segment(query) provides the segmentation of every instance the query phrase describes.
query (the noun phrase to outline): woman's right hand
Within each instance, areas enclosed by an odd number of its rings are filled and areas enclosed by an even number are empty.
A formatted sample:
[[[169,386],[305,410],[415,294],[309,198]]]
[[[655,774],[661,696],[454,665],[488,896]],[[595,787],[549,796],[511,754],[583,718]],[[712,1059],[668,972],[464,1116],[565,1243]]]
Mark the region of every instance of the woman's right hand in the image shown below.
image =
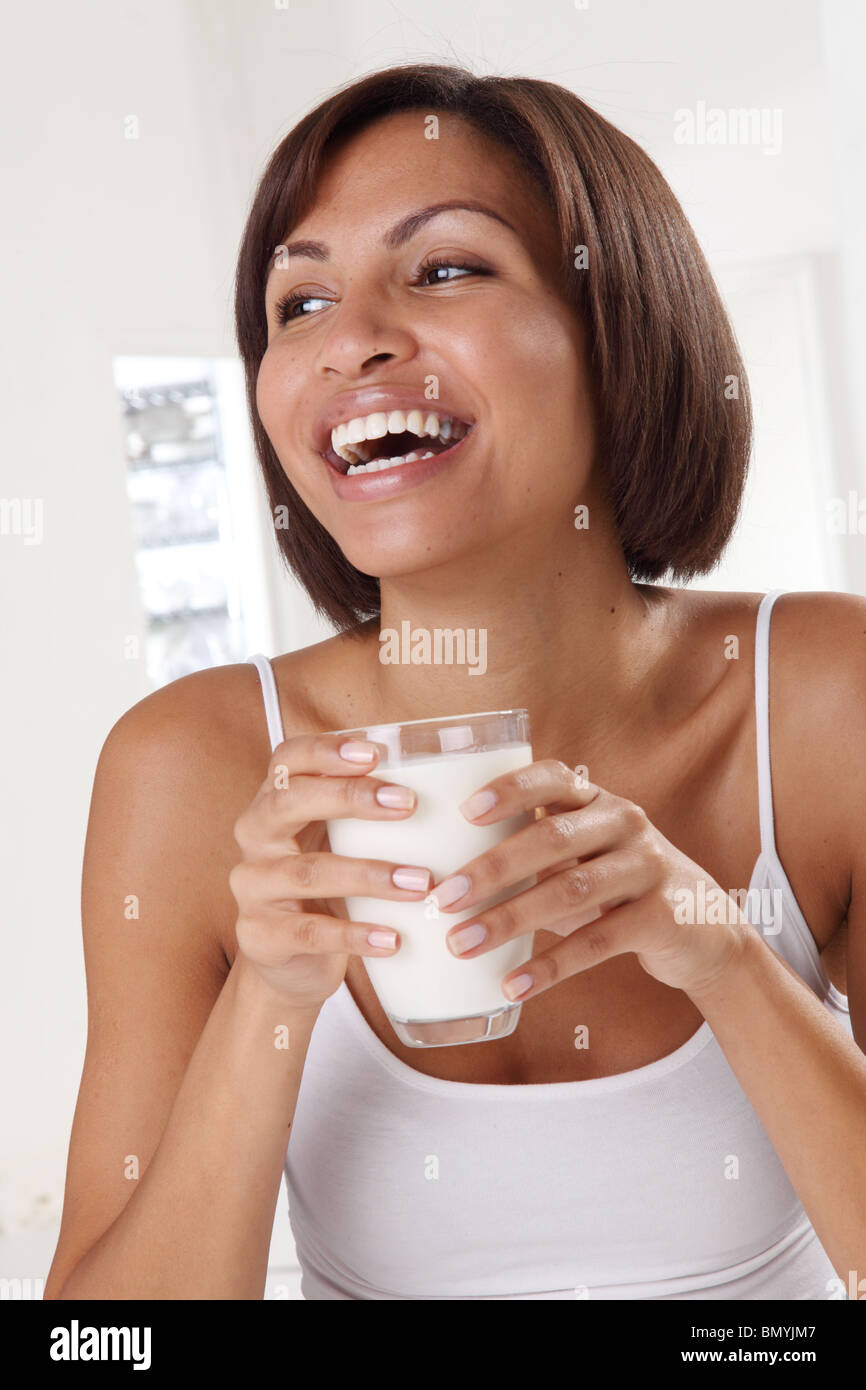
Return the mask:
[[[367,775],[379,762],[381,745],[346,739],[343,735],[322,734],[293,736],[274,748],[266,777],[252,802],[236,821],[233,832],[243,857],[229,874],[229,885],[239,907],[236,929],[239,951],[277,993],[295,1009],[316,1014],[345,976],[349,955],[388,957],[399,949],[399,933],[392,947],[369,935],[386,930],[374,923],[350,922],[335,909],[347,895],[416,902],[424,898],[433,880],[429,869],[381,861],[346,857],[329,852],[325,820],[345,817],[390,821],[405,819],[415,809],[415,792]],[[411,802],[405,809],[385,806],[376,797],[385,788],[407,792]],[[397,887],[392,876],[398,870],[427,876],[425,884],[413,890]]]

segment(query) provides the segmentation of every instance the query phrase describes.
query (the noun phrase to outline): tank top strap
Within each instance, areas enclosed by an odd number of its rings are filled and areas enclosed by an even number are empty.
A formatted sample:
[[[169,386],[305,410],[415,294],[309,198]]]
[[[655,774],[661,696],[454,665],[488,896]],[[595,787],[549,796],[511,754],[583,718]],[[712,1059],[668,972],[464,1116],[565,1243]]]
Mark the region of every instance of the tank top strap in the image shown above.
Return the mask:
[[[272,751],[285,739],[275,679],[270,659],[261,653],[249,655],[246,661],[255,665],[259,675],[263,695],[268,732]]]
[[[761,849],[765,855],[776,857],[770,759],[769,714],[769,637],[771,613],[776,599],[787,590],[778,589],[766,593],[760,603],[757,614],[755,644],[755,671],[754,676],[756,716],[758,788]]]

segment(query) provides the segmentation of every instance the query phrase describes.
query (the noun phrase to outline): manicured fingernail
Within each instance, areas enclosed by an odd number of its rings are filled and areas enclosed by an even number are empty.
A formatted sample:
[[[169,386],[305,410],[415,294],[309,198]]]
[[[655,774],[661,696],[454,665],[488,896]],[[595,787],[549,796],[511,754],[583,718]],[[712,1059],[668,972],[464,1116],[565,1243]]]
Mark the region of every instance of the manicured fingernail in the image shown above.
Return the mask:
[[[405,787],[393,785],[386,785],[378,788],[376,794],[376,799],[381,805],[393,809],[408,809],[414,805],[414,794],[411,789]]]
[[[430,883],[432,877],[431,870],[406,866],[395,869],[392,874],[392,882],[399,888],[411,891],[426,891]]]
[[[451,951],[456,955],[460,955],[478,946],[487,938],[488,932],[486,927],[481,923],[473,923],[462,927],[452,934],[446,936],[446,943]]]
[[[384,948],[393,948],[396,944],[397,939],[395,931],[383,930],[374,930],[368,933],[367,939],[369,944],[375,947]]]
[[[467,819],[473,819],[482,815],[493,807],[499,799],[496,793],[490,790],[481,790],[459,805],[459,809]]]
[[[433,896],[440,908],[449,906],[464,896],[469,890],[471,886],[470,879],[464,875],[457,875],[442,881],[433,891]]]
[[[534,977],[530,974],[524,973],[503,984],[502,988],[507,997],[513,1000],[524,993],[531,987],[534,982]]]
[[[350,740],[339,747],[339,755],[345,760],[357,763],[371,762],[377,753],[373,744],[364,741]]]

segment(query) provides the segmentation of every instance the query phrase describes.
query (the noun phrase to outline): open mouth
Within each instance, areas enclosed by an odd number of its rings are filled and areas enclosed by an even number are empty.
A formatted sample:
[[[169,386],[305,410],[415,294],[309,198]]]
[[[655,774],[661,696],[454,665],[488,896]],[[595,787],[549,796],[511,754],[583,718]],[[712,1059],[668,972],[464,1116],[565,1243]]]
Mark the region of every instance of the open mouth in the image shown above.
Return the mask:
[[[332,466],[344,475],[350,476],[381,471],[435,456],[449,450],[462,440],[471,429],[471,424],[457,418],[419,410],[381,412],[365,417],[358,417],[335,427],[323,455]]]

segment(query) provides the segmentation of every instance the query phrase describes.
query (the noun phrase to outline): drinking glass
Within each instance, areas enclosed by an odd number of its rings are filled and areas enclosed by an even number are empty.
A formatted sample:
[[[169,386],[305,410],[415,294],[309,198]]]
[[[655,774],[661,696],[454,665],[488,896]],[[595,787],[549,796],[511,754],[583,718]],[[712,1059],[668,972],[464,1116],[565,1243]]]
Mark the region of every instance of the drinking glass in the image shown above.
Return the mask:
[[[529,811],[483,827],[468,822],[457,807],[494,778],[533,762],[528,711],[518,708],[333,731],[348,738],[375,742],[385,750],[371,775],[412,788],[418,796],[414,812],[400,823],[341,817],[326,821],[330,850],[339,855],[430,867],[436,883],[534,819]],[[399,931],[402,944],[391,958],[361,958],[377,996],[398,1038],[409,1047],[436,1047],[503,1038],[515,1030],[522,1004],[508,1000],[501,988],[502,977],[531,958],[534,932],[528,932],[470,960],[451,955],[444,935],[453,926],[534,885],[534,875],[460,912],[439,911],[431,891],[425,900],[413,903],[366,897],[346,897],[349,919],[379,924]]]

